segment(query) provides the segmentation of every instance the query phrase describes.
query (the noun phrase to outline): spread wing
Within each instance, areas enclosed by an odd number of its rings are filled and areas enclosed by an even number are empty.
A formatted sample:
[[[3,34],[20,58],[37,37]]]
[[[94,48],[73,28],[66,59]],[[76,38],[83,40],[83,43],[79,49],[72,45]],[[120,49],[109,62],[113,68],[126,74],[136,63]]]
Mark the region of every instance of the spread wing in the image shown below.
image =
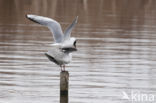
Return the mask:
[[[64,36],[62,31],[61,26],[58,22],[50,18],[46,17],[40,16],[29,14],[25,16],[27,17],[27,18],[35,22],[48,27],[52,33],[53,35],[53,37],[56,43],[61,43],[62,42],[64,37],[62,36]]]
[[[78,15],[74,20],[70,26],[69,24],[69,27],[65,30],[64,35],[64,40],[65,40],[69,39],[71,34],[72,30],[77,23],[78,19]]]

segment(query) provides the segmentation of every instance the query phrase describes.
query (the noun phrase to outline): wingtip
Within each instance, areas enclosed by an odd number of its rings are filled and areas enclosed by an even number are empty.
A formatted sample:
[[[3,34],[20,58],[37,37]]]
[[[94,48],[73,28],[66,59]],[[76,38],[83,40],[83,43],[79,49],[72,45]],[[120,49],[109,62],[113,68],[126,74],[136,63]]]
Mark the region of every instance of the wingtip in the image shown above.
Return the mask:
[[[28,18],[28,15],[30,14],[26,14],[25,17]]]
[[[78,22],[78,17],[77,15],[75,19],[76,23]]]
[[[33,15],[31,14],[27,14],[25,15],[27,19],[28,18],[29,18]]]
[[[29,19],[31,18],[31,14],[26,14],[25,17]]]
[[[30,19],[28,20],[41,24],[35,20],[34,21],[34,16],[36,15],[31,14],[27,14],[25,15],[27,19]]]

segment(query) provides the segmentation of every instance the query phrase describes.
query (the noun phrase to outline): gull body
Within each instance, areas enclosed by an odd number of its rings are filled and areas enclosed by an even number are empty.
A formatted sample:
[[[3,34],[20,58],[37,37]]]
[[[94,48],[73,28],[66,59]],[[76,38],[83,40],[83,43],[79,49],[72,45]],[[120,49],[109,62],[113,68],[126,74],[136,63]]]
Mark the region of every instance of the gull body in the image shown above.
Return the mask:
[[[67,64],[71,62],[72,58],[72,52],[77,51],[76,44],[76,38],[72,37],[70,37],[72,30],[77,22],[78,18],[78,17],[75,18],[71,25],[69,25],[69,28],[68,26],[64,33],[62,32],[61,25],[56,21],[50,18],[46,17],[40,16],[29,14],[25,16],[27,17],[27,18],[35,22],[48,27],[50,30],[52,32],[55,43],[51,45],[51,49],[46,53],[45,54],[48,58],[48,59],[61,67],[61,71],[65,71],[65,64]]]
[[[57,46],[52,46],[50,50],[46,53],[45,54],[48,58],[48,59],[61,67],[61,70],[65,70],[65,64],[67,64],[71,62],[72,60],[72,53],[67,52],[59,47],[60,46],[55,47]]]

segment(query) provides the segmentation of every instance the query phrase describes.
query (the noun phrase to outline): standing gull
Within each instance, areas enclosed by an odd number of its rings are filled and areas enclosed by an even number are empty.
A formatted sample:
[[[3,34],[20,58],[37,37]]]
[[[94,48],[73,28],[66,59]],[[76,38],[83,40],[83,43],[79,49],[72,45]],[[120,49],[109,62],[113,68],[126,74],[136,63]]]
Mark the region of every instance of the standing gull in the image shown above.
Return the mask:
[[[77,51],[76,44],[76,38],[72,37],[70,37],[71,35],[72,30],[77,22],[78,18],[78,16],[75,18],[71,25],[69,25],[69,28],[68,26],[64,33],[62,32],[61,25],[56,21],[50,18],[46,17],[40,16],[29,14],[27,14],[26,17],[31,20],[42,25],[47,26],[50,30],[52,32],[55,43],[51,45],[51,49],[46,53],[45,54],[48,58],[48,59],[61,67],[61,71],[65,71],[65,64],[67,64],[71,62],[72,58],[72,52]]]

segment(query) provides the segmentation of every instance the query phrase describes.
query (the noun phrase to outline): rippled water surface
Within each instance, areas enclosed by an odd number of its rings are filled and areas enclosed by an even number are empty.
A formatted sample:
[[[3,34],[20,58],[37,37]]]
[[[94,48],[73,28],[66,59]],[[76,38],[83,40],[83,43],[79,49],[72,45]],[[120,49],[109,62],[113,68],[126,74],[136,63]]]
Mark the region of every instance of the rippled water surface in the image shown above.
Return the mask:
[[[155,103],[156,101],[156,26],[156,0],[66,0],[1,0],[0,3],[0,78],[0,103],[59,103],[59,82],[60,68],[45,57],[44,54],[50,48],[50,44],[53,43],[53,39],[49,29],[25,19],[25,14],[30,13],[50,17],[60,22],[63,30],[68,26],[77,15],[79,16],[79,21],[71,35],[79,39],[77,44],[78,52],[73,53],[73,61],[66,68],[70,73],[70,80],[69,99],[70,103],[131,103],[131,100],[122,99],[124,91],[130,97],[132,91],[139,91],[136,93],[145,94],[151,94],[155,96]],[[143,103],[146,101],[142,101],[138,103]]]

